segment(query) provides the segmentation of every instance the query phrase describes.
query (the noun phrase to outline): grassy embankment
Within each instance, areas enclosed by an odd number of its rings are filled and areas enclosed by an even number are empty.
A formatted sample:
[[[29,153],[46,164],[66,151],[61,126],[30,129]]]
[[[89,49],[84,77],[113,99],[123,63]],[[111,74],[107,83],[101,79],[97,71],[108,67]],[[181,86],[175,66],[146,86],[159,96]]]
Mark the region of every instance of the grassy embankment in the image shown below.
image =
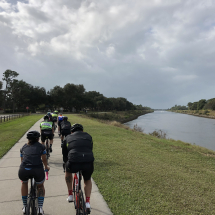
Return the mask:
[[[27,116],[20,118],[14,119],[6,122],[0,123],[0,158],[20,139],[30,127],[34,125],[43,115],[30,115],[32,116]]]
[[[87,115],[93,118],[101,119],[102,120],[117,121],[123,123],[133,120],[137,118],[142,115],[152,112],[154,111],[152,110],[132,110],[130,111],[121,111],[103,112],[88,112],[88,114]]]
[[[93,177],[101,192],[112,211],[114,215],[133,214],[139,215],[146,214],[215,214],[215,152],[203,148],[179,141],[160,139],[142,133],[108,124],[102,123],[96,120],[82,118],[75,116],[69,116],[72,123],[78,122],[84,125],[85,131],[89,132],[93,137],[94,143],[95,165],[95,170]]]
[[[202,117],[211,118],[215,118],[215,111],[213,110],[177,110],[175,111],[171,111],[173,112],[186,114]]]
[[[94,143],[95,165],[95,170],[93,176],[94,179],[114,215],[134,214],[138,215],[147,214],[181,214],[215,214],[215,152],[179,141],[160,139],[129,129],[118,123],[113,123],[119,127],[108,124],[102,123],[95,119],[89,119],[75,115],[68,115],[70,123],[80,122],[84,127],[86,132],[90,133],[93,137]],[[30,126],[25,124],[30,121],[23,117],[19,123],[21,127],[25,127],[18,140]],[[16,142],[17,132],[13,133],[13,141]],[[4,128],[0,126],[1,136],[3,138],[2,132]],[[32,124],[37,120],[34,117]],[[5,131],[14,129],[7,128]],[[14,124],[15,128],[19,126]]]

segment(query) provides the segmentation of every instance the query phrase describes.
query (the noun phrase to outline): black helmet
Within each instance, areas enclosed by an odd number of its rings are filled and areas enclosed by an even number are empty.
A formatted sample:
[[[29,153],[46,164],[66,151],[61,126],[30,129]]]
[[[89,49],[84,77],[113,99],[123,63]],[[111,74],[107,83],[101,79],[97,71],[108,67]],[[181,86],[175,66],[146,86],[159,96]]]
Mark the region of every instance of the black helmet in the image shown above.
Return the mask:
[[[49,119],[49,116],[47,115],[46,114],[43,118],[44,120]]]
[[[71,128],[71,132],[79,131],[83,131],[83,126],[80,124],[76,124],[78,123],[74,124],[73,124]]]
[[[63,120],[67,121],[68,119],[69,118],[65,116],[64,115]]]
[[[27,134],[27,139],[32,140],[38,139],[40,137],[40,133],[38,131],[32,130],[34,131],[29,131]]]

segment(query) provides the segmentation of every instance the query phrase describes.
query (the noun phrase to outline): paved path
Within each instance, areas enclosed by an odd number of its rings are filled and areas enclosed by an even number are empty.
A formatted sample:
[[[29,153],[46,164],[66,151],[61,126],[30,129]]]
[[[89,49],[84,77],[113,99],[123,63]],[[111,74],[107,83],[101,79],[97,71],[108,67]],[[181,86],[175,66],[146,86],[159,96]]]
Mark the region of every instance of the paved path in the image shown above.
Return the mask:
[[[21,183],[18,177],[18,171],[20,163],[20,148],[27,142],[26,133],[14,146],[0,161],[0,215],[21,215],[22,204],[21,195]],[[57,134],[57,129],[55,135],[53,149],[49,162],[50,168],[49,176],[49,180],[45,182],[46,195],[45,199],[44,206],[45,215],[75,215],[74,203],[68,203],[66,200],[68,193],[67,188],[65,183],[64,174],[62,166],[62,157],[60,143],[60,139]],[[112,214],[106,203],[103,198],[99,192],[97,187],[93,181],[93,187],[91,197],[91,206],[92,208],[91,215],[112,215]],[[39,125],[42,120],[39,120],[30,130],[39,130]]]

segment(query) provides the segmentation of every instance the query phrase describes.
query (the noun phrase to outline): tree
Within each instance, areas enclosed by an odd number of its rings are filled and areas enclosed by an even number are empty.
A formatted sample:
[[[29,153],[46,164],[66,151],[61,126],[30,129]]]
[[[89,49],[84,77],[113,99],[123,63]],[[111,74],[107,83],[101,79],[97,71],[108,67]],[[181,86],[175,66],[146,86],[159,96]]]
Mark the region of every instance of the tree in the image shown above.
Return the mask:
[[[3,74],[3,81],[7,82],[6,83],[6,87],[4,93],[4,98],[3,107],[5,113],[5,110],[6,102],[11,92],[11,83],[13,82],[14,78],[18,76],[19,75],[16,71],[8,70],[10,69],[6,70]]]
[[[0,108],[2,106],[3,102],[3,89],[2,91],[3,86],[3,82],[0,81]]]
[[[197,110],[202,110],[204,107],[206,103],[206,99],[203,99],[199,100],[197,107]]]

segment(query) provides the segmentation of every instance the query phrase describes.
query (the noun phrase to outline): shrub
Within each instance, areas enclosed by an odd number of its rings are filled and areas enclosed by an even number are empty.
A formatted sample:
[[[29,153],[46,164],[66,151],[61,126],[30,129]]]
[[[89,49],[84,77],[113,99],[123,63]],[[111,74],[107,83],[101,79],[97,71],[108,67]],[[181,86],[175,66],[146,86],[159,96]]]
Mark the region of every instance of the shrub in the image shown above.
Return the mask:
[[[145,130],[143,129],[136,124],[135,124],[133,128],[133,130],[139,132],[143,132]]]
[[[167,134],[166,133],[166,132],[161,131],[163,130],[157,130],[159,131],[156,130],[151,133],[149,133],[149,135],[157,137],[157,138],[166,139]]]

